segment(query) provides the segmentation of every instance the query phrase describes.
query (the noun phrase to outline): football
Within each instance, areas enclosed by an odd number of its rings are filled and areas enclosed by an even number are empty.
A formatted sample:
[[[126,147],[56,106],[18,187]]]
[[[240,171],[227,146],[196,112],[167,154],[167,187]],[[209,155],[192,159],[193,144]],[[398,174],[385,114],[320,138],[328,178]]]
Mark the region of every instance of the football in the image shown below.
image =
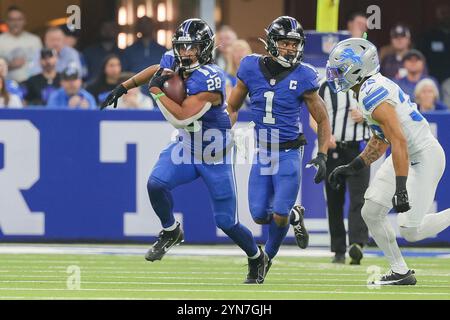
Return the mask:
[[[172,74],[173,76],[165,82],[163,87],[162,90],[167,96],[175,102],[181,105],[184,100],[186,97],[186,91],[184,82],[180,76],[176,73],[173,71],[169,69],[164,69],[163,74],[162,72],[163,75]]]

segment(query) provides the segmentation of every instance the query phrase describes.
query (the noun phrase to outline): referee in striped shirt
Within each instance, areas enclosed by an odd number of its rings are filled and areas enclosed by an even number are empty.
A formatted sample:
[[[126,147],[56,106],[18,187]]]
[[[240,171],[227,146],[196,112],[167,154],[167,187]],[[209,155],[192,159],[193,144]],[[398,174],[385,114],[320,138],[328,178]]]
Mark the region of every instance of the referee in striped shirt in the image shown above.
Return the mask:
[[[361,216],[361,210],[364,203],[364,194],[369,184],[371,168],[367,167],[355,175],[347,177],[346,186],[338,190],[332,189],[327,180],[325,185],[328,211],[329,228],[331,239],[331,251],[335,253],[332,263],[345,263],[345,254],[347,249],[346,240],[346,232],[344,224],[344,207],[346,188],[349,192],[350,202],[348,217],[349,253],[351,260],[350,264],[359,264],[364,255],[362,249],[368,241],[368,229]],[[319,89],[319,94],[325,102],[332,127],[332,136],[328,153],[327,170],[327,177],[338,166],[347,164],[360,154],[370,137],[370,129],[364,121],[362,114],[357,107],[357,102],[352,91],[335,93],[330,88],[326,80]]]

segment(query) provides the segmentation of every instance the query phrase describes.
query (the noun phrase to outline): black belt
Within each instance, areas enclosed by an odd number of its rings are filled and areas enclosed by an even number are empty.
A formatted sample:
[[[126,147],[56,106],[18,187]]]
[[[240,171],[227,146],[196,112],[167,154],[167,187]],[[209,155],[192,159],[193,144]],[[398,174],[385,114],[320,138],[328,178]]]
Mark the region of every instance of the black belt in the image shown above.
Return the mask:
[[[362,141],[338,141],[340,142],[336,142],[336,146],[342,149],[355,148],[359,148]]]
[[[278,144],[273,144],[261,141],[259,141],[259,146],[265,149],[270,150],[275,149],[282,150],[293,149],[297,149],[307,144],[307,141],[304,135],[305,134],[301,134],[294,140],[288,141]]]

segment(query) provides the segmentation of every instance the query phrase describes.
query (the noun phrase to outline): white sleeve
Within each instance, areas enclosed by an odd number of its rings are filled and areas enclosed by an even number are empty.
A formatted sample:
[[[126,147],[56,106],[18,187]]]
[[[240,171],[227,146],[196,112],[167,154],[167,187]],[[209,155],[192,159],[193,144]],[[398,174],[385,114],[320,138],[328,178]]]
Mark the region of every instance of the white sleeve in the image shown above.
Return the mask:
[[[390,95],[389,90],[385,86],[373,83],[375,84],[370,84],[361,89],[360,96],[360,101],[362,101],[362,105],[366,113],[370,114],[383,102],[389,99]]]
[[[174,115],[169,112],[159,99],[157,99],[152,93],[152,95],[163,115],[169,123],[170,123],[176,128],[183,128],[189,125],[196,120],[200,118],[211,108],[212,104],[211,102],[207,102],[199,112],[191,117],[186,119],[182,120],[177,119]]]

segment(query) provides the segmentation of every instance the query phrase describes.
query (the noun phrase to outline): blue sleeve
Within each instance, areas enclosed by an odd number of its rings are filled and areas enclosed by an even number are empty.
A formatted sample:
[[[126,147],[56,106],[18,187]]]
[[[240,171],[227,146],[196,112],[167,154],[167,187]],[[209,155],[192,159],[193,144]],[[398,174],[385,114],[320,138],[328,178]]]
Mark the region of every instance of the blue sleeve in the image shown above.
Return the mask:
[[[304,81],[302,81],[303,87],[303,92],[311,91],[315,91],[319,89],[320,87],[319,81],[319,77],[318,73],[315,68],[307,64],[303,64],[305,76]]]
[[[249,71],[248,73],[249,68],[249,64],[251,59],[251,56],[245,56],[241,61],[239,68],[237,72],[237,79],[241,80],[248,88],[248,83],[249,77],[248,78]]]
[[[174,55],[173,50],[169,50],[171,51],[167,51],[162,57],[160,63],[160,67],[162,68],[173,69],[175,59]]]

